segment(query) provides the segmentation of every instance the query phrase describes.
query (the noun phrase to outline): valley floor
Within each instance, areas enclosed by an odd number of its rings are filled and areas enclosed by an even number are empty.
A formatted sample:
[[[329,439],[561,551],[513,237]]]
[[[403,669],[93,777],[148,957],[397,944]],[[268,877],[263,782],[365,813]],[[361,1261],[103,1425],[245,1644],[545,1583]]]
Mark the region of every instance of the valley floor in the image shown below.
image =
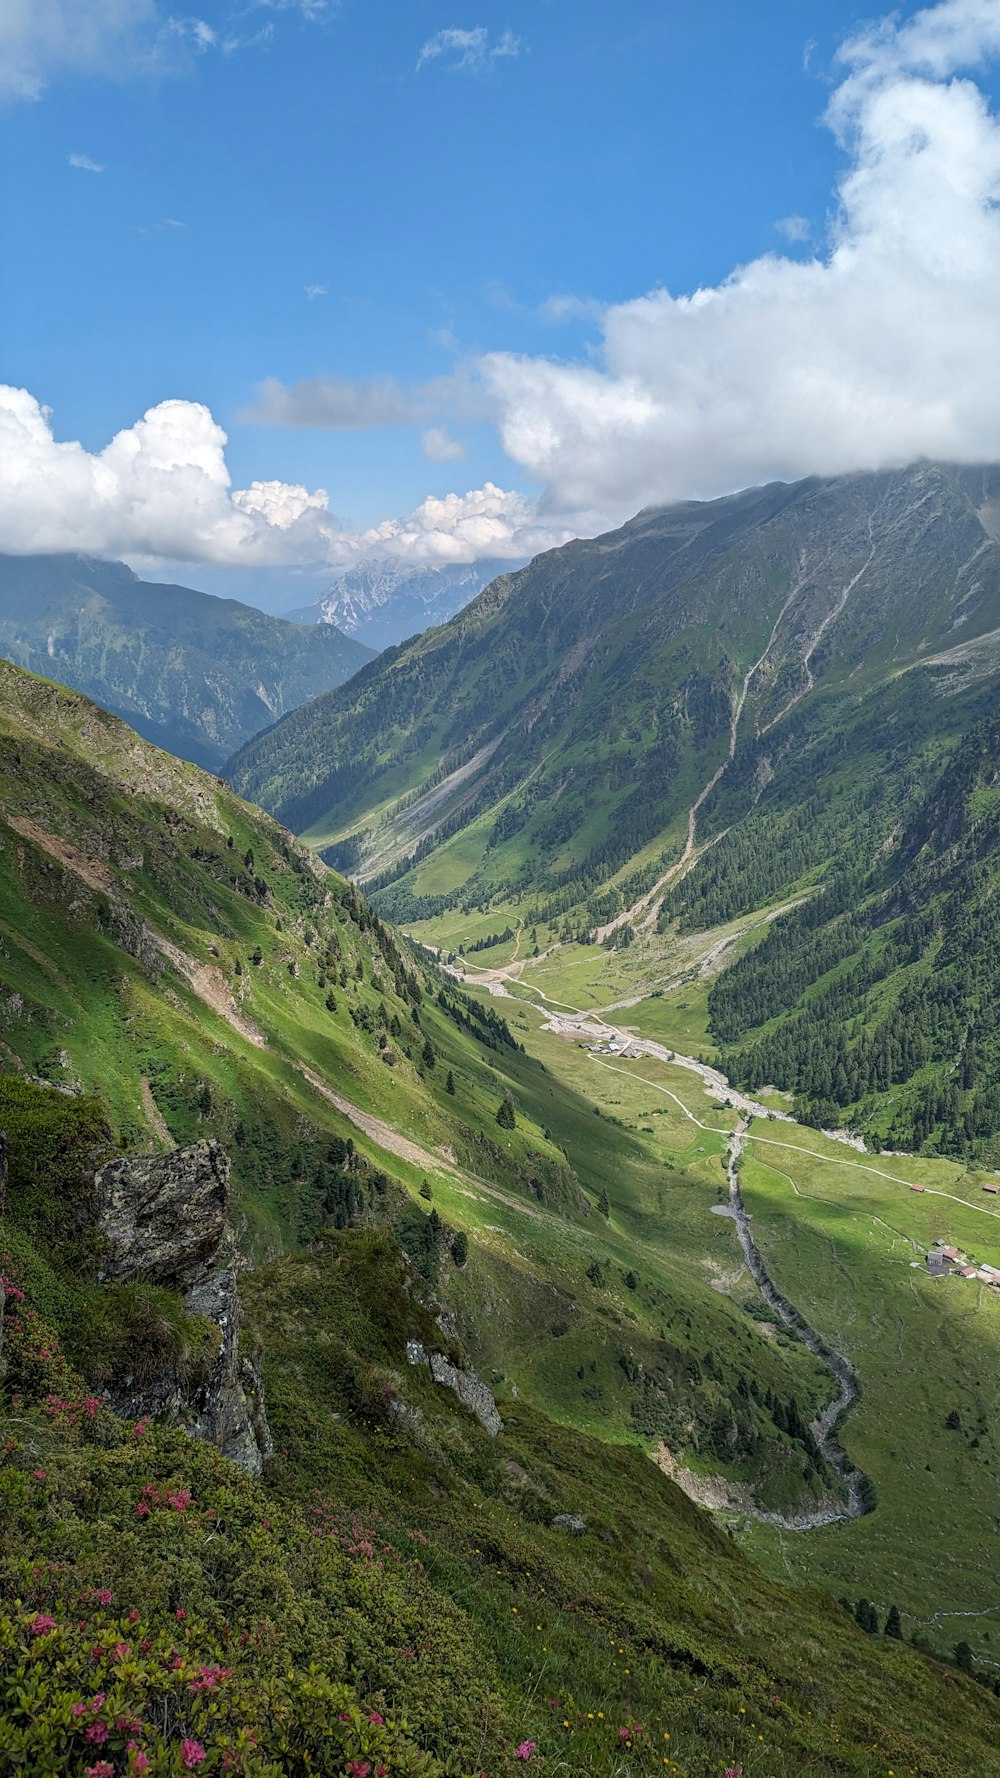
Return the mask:
[[[621,954],[576,945],[525,957],[525,934],[519,931],[506,959],[477,970],[478,957],[458,960],[466,985],[505,1001],[504,1011],[530,1054],[640,1142],[660,1176],[654,1186],[624,1165],[611,1196],[608,1236],[638,1268],[666,1278],[680,1266],[705,1279],[772,1339],[786,1339],[748,1274],[731,1219],[709,1213],[723,1207],[725,1156],[738,1120],[745,1127],[739,1182],[756,1243],[775,1287],[857,1372],[860,1393],[840,1432],[847,1452],[878,1492],[874,1512],[793,1529],[798,1513],[768,1512],[727,1467],[684,1452],[657,1453],[694,1496],[715,1504],[735,1534],[770,1572],[800,1583],[816,1582],[844,1597],[871,1596],[882,1619],[897,1604],[908,1634],[922,1633],[943,1650],[965,1637],[987,1650],[994,1636],[1000,1673],[1000,1384],[1000,1293],[980,1279],[928,1276],[925,1253],[936,1240],[953,1244],[980,1264],[1000,1264],[1000,1214],[982,1188],[990,1176],[935,1158],[854,1152],[845,1139],[794,1123],[780,1094],[737,1094],[713,1065],[680,1049],[707,1050],[705,995],[725,953],[749,938],[746,924],[670,943],[651,937]],[[569,1400],[557,1379],[529,1374],[526,1383],[550,1408],[599,1432],[600,1419]],[[530,1247],[523,1206],[501,1218],[493,1207],[484,1238]],[[593,1233],[561,1227],[554,1236],[564,1254],[593,1245]]]

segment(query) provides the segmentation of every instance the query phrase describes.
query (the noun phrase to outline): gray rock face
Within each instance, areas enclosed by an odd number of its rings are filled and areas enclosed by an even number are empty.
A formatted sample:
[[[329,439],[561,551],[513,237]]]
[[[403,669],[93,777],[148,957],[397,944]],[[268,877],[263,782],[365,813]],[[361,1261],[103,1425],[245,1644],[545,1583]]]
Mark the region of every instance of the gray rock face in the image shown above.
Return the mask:
[[[96,1174],[99,1228],[107,1247],[101,1278],[122,1283],[137,1278],[185,1291],[202,1281],[218,1260],[226,1233],[230,1185],[230,1160],[218,1141],[205,1141],[168,1154],[116,1159]]]
[[[503,1429],[503,1422],[490,1389],[475,1372],[460,1370],[440,1353],[428,1353],[420,1342],[411,1339],[407,1344],[407,1360],[412,1365],[422,1364],[428,1367],[435,1382],[452,1390],[462,1405],[472,1412],[489,1435],[495,1438]]]
[[[102,1278],[117,1282],[141,1279],[184,1292],[184,1312],[213,1323],[217,1336],[216,1348],[193,1384],[171,1363],[154,1378],[126,1376],[108,1392],[115,1410],[126,1417],[157,1416],[179,1423],[192,1436],[209,1441],[240,1468],[257,1475],[273,1450],[264,1404],[262,1379],[256,1361],[239,1356],[240,1319],[232,1231],[229,1225],[230,1165],[225,1150],[213,1140],[167,1154],[124,1158],[106,1165],[96,1176],[99,1228],[106,1244]]]

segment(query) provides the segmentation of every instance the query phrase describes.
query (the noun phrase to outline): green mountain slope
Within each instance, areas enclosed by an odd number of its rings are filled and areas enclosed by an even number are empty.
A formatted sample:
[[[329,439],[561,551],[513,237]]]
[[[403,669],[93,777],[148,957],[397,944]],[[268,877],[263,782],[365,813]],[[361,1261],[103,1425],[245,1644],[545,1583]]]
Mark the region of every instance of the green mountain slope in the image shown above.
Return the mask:
[[[84,1104],[38,1089],[38,1132],[24,1103],[12,1152],[5,1231],[22,1234],[17,1264],[5,1261],[4,1439],[0,1467],[0,1764],[27,1774],[235,1772],[249,1778],[325,1771],[343,1778],[511,1778],[528,1763],[541,1774],[569,1770],[597,1778],[669,1772],[683,1778],[738,1772],[749,1778],[881,1778],[904,1771],[930,1778],[985,1778],[993,1770],[998,1702],[990,1689],[886,1636],[865,1635],[833,1599],[771,1583],[650,1463],[554,1425],[526,1403],[510,1406],[496,1439],[406,1355],[408,1341],[442,1340],[438,1305],[385,1232],[328,1232],[308,1254],[274,1260],[243,1280],[253,1334],[262,1344],[277,1455],[259,1482],[165,1426],[117,1419],[63,1352],[82,1285],[80,1263],[25,1247],[21,1215],[34,1183],[35,1142],[56,1144],[60,1125],[80,1168]],[[110,1321],[126,1292],[114,1284],[101,1287]],[[61,1188],[71,1195],[75,1172],[63,1160]]]
[[[256,1257],[310,1242],[324,1227],[373,1218],[390,1223],[447,1295],[479,1363],[516,1377],[518,1389],[569,1422],[644,1446],[658,1438],[721,1456],[774,1507],[816,1502],[838,1487],[803,1427],[832,1393],[824,1368],[794,1343],[773,1345],[740,1304],[723,1299],[678,1246],[679,1232],[654,1227],[663,1172],[632,1133],[594,1114],[593,1101],[521,1051],[518,1033],[403,946],[353,889],[215,779],[158,751],[81,697],[0,664],[0,1066],[99,1095],[116,1139],[131,1149],[214,1136],[231,1151],[245,1251]],[[691,1143],[677,1159],[714,1192],[722,1143]],[[458,1231],[475,1245],[467,1268],[449,1257]],[[641,1277],[633,1274],[637,1240],[645,1243]]]
[[[32,671],[52,673],[130,721],[147,738],[210,769],[219,769],[234,749],[286,712],[343,681],[373,656],[371,650],[327,626],[307,631],[232,600],[220,600],[189,588],[143,582],[122,564],[74,556],[24,557],[0,557],[0,653]]]
[[[804,898],[711,992],[708,1027],[739,1080],[793,1091],[812,1121],[859,1123],[880,1142],[997,1159],[1000,1122],[988,1005],[998,988],[990,938],[992,728],[1000,675],[1000,471],[919,465],[908,470],[768,488],[715,503],[644,514],[612,537],[566,547],[489,589],[456,621],[370,666],[351,686],[304,708],[247,747],[233,766],[237,782],[332,849],[388,915],[448,950],[486,945],[485,964],[508,962],[502,934],[530,930],[544,958],[559,941],[590,939],[622,947],[657,917],[663,942]]]
[[[232,766],[236,784],[309,836],[351,838],[341,853],[369,882],[435,840],[435,877],[454,876],[439,902],[532,894],[586,909],[602,906],[599,891],[650,846],[686,835],[688,810],[715,772],[748,737],[771,737],[769,751],[780,756],[790,720],[817,690],[853,699],[959,639],[977,671],[992,663],[990,636],[1000,623],[1000,549],[990,536],[1000,472],[919,467],[905,472],[773,486],[712,503],[649,511],[609,537],[571,544],[496,582],[450,623],[379,659],[352,685],[292,715],[243,751]],[[424,877],[418,867],[401,874],[390,905],[421,913]]]
[[[874,861],[844,859],[820,895],[772,927],[762,942],[715,985],[709,1001],[714,1032],[726,1049],[726,1066],[735,1077],[754,1085],[770,1079],[799,1095],[802,1109],[813,1121],[861,1127],[874,1143],[1000,1162],[1000,1130],[997,905],[1000,882],[1000,723],[994,713],[971,727],[922,796],[900,810],[905,819]]]

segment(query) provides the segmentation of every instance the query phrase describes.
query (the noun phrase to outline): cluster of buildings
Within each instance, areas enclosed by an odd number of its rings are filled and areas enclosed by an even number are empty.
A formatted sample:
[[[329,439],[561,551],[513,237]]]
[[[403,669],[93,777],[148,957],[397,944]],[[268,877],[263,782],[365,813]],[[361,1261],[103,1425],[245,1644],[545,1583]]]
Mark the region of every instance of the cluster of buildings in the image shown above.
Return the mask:
[[[949,1273],[969,1279],[977,1279],[1000,1291],[1000,1267],[984,1264],[978,1266],[970,1261],[967,1255],[955,1246],[947,1244],[939,1239],[927,1253],[927,1267],[931,1277],[939,1277]]]
[[[585,1043],[580,1046],[593,1054],[601,1056],[616,1056],[625,1059],[641,1059],[643,1054],[641,1046],[626,1039],[617,1036],[610,1039],[589,1044]]]

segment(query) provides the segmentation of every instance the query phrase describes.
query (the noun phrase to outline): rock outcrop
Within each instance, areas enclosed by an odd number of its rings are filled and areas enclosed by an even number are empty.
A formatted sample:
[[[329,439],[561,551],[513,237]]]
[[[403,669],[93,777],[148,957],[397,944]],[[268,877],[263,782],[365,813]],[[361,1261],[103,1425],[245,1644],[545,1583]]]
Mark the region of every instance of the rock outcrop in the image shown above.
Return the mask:
[[[105,1251],[100,1276],[107,1281],[123,1282],[138,1279],[185,1291],[207,1276],[218,1261],[227,1236],[227,1219],[230,1196],[230,1164],[224,1149],[217,1141],[206,1141],[166,1154],[115,1159],[96,1174],[97,1217]]]
[[[426,1364],[437,1383],[452,1390],[462,1405],[472,1412],[489,1435],[495,1438],[503,1429],[503,1422],[490,1389],[474,1371],[462,1371],[442,1354],[428,1351],[419,1341],[411,1340],[407,1342],[407,1358],[410,1365]]]
[[[99,1170],[95,1183],[98,1223],[103,1248],[100,1276],[108,1282],[146,1281],[183,1293],[184,1313],[210,1325],[210,1347],[188,1374],[182,1362],[168,1360],[151,1378],[140,1369],[117,1380],[107,1393],[117,1412],[135,1418],[148,1414],[173,1420],[194,1436],[211,1442],[243,1470],[258,1474],[272,1450],[258,1365],[239,1353],[240,1318],[235,1267],[235,1241],[228,1221],[231,1170],[226,1152],[218,1142],[206,1141],[170,1153],[117,1159]]]

